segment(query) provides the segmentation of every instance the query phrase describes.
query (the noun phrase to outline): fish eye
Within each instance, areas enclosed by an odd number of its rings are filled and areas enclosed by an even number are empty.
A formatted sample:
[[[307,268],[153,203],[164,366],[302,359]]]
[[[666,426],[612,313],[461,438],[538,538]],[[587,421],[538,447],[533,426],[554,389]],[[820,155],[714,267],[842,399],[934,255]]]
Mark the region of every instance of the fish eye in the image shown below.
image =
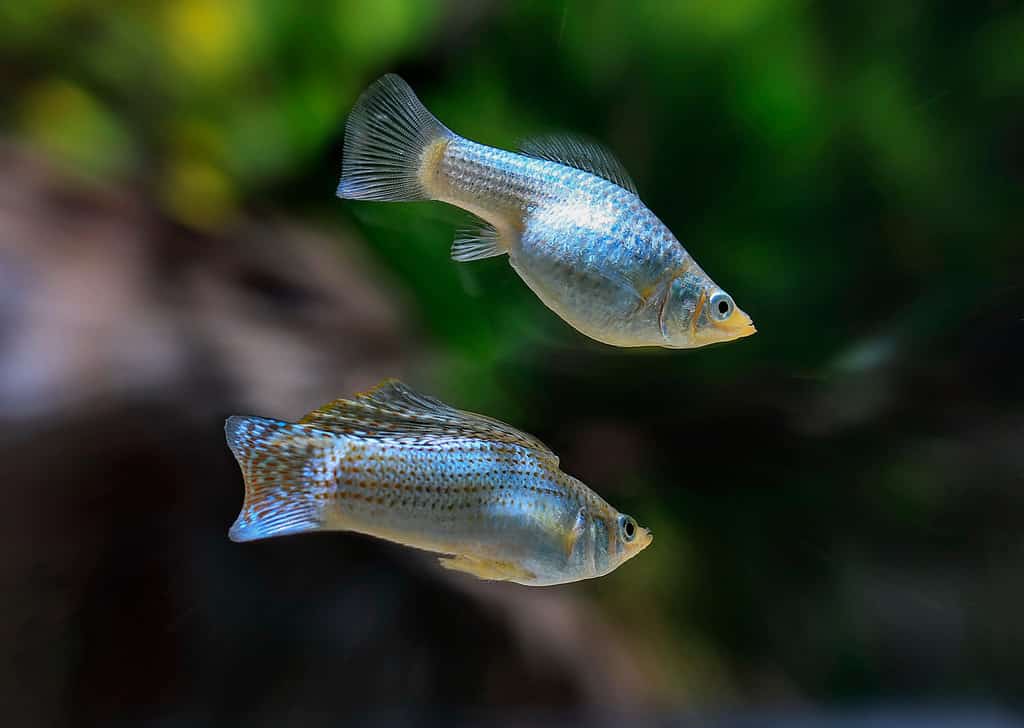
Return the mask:
[[[719,321],[725,321],[732,315],[734,308],[734,303],[729,295],[721,291],[719,291],[712,296],[710,300],[710,311],[713,317]]]
[[[622,535],[624,542],[628,543],[633,541],[635,539],[638,529],[637,523],[632,517],[625,515],[620,515],[619,520],[620,531]]]

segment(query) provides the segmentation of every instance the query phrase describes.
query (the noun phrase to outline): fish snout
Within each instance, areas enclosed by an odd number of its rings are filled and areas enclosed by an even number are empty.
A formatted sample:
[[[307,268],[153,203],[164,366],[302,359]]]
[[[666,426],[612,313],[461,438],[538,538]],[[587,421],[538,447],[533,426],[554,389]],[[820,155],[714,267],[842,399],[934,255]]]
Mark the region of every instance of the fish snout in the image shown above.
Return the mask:
[[[718,324],[719,328],[723,329],[729,333],[731,339],[743,338],[754,334],[757,330],[750,316],[745,312],[737,307],[729,318],[725,321]]]

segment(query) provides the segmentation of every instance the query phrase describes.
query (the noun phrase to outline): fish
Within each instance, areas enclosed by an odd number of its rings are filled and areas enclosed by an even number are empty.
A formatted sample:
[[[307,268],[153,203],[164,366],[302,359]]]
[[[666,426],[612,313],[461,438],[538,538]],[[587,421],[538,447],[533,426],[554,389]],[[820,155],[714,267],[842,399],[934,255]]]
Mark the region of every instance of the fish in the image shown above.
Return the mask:
[[[539,299],[567,323],[592,339],[617,347],[694,348],[749,336],[757,332],[752,320],[706,273],[672,233],[641,200],[625,168],[606,148],[591,140],[559,135],[526,140],[518,153],[483,145],[453,133],[425,108],[408,84],[397,75],[387,74],[371,85],[357,100],[346,122],[338,196],[344,199],[386,201],[436,200],[464,209],[478,218],[477,224],[457,233],[450,256],[459,263],[506,255],[512,267]]]
[[[232,541],[243,542],[317,531],[352,531],[437,554],[442,567],[487,580],[512,582],[529,586],[548,586],[604,576],[650,545],[654,535],[630,516],[619,512],[582,482],[560,470],[558,457],[538,439],[496,419],[453,408],[396,380],[386,380],[371,391],[323,405],[295,422],[252,416],[231,416],[225,423],[226,442],[241,468],[245,490],[242,508],[228,535]]]

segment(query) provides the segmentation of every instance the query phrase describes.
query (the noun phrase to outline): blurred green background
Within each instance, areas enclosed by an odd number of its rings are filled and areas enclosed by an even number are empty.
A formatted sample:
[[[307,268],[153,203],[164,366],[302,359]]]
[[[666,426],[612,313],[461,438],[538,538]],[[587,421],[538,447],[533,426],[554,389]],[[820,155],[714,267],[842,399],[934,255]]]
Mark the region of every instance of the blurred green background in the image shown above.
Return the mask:
[[[349,242],[400,298],[414,350],[402,372],[366,369],[366,379],[398,375],[462,408],[489,413],[538,434],[562,456],[563,467],[658,534],[652,549],[607,578],[569,588],[628,644],[649,685],[643,706],[829,706],[880,702],[1011,703],[1024,693],[1024,408],[1024,217],[1024,8],[1016,2],[801,2],[797,0],[541,2],[198,0],[145,3],[50,0],[0,6],[0,118],[7,143],[43,156],[81,189],[129,189],[174,233],[216,242],[267,216]],[[501,259],[455,265],[447,251],[462,214],[436,203],[390,204],[343,202],[335,198],[345,114],[366,84],[387,71],[401,74],[448,127],[476,141],[511,149],[523,137],[554,131],[578,132],[604,141],[632,172],[644,200],[759,326],[752,339],[696,351],[616,350],[585,339],[544,308]],[[237,474],[225,466],[211,487],[226,490],[223,527],[231,521]],[[323,389],[306,394],[310,406],[350,392]],[[525,695],[524,704],[561,705],[561,700]],[[213,440],[225,410],[208,414]],[[253,413],[297,418],[299,409]]]

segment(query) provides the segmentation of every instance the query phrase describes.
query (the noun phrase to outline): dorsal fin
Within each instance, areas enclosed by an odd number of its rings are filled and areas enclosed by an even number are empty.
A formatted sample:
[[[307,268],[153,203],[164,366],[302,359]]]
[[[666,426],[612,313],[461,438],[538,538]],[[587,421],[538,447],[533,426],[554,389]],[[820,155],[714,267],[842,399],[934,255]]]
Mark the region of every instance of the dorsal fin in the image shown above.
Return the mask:
[[[330,432],[378,439],[415,438],[431,435],[454,437],[474,437],[517,445],[529,449],[539,456],[551,460],[557,465],[558,457],[537,438],[500,421],[485,416],[456,409],[432,397],[418,393],[397,380],[387,380],[375,388],[352,399],[338,399],[305,415],[298,423],[319,427]]]
[[[620,161],[604,146],[594,141],[569,135],[550,135],[524,140],[520,145],[520,151],[527,156],[561,163],[601,177],[616,184],[633,193],[638,194],[636,185]]]

